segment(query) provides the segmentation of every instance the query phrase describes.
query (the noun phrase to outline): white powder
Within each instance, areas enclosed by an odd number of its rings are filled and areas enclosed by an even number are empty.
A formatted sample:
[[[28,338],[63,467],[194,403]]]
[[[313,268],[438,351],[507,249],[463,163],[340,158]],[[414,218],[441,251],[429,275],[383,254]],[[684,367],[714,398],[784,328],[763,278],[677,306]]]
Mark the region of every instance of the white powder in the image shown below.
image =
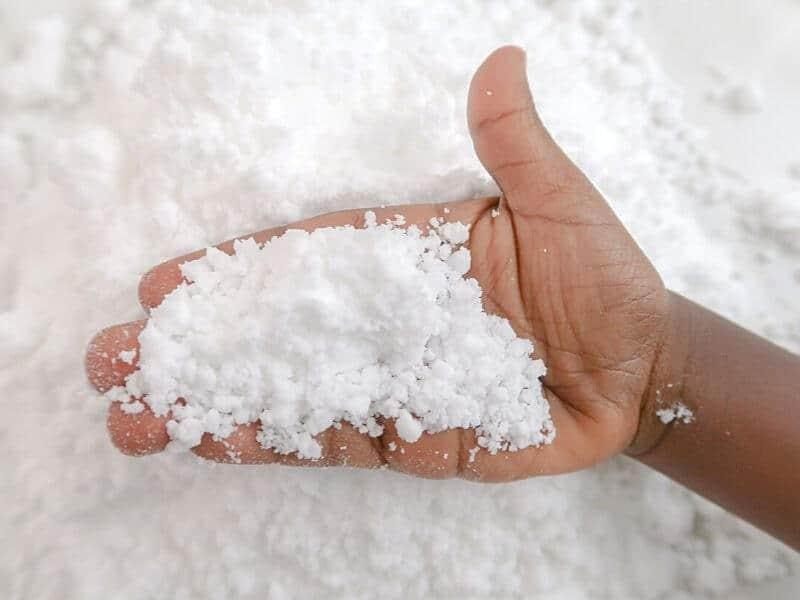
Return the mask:
[[[406,441],[411,442],[416,442],[420,438],[423,431],[423,427],[419,420],[414,417],[408,410],[400,410],[396,422],[397,431],[399,436]]]
[[[136,356],[136,350],[124,350],[119,352],[118,356],[119,360],[120,360],[127,364],[132,365],[134,360]]]
[[[667,424],[674,421],[686,424],[693,422],[695,417],[693,411],[680,402],[676,402],[675,404],[667,408],[657,410],[656,415],[662,423]]]
[[[187,448],[198,445],[204,432],[222,438],[231,435],[236,425],[260,421],[259,441],[265,447],[307,458],[319,458],[322,450],[312,437],[345,420],[362,432],[375,436],[382,434],[381,418],[397,419],[397,433],[407,442],[417,441],[423,431],[436,432],[453,428],[475,428],[479,443],[493,453],[550,443],[556,434],[538,378],[546,372],[541,360],[532,360],[532,342],[517,337],[506,319],[484,313],[478,281],[464,277],[470,265],[467,227],[461,223],[432,220],[432,227],[425,235],[415,226],[402,230],[389,223],[376,226],[375,213],[366,214],[366,228],[338,227],[312,231],[290,230],[260,246],[251,238],[236,242],[231,256],[212,248],[201,259],[182,265],[183,274],[192,285],[182,284],[155,309],[140,336],[139,369],[127,377],[127,391],[132,397],[141,395],[157,415],[173,414],[166,427],[172,439]],[[117,400],[121,391],[115,387],[108,395]]]
[[[121,405],[121,410],[129,414],[137,414],[143,411],[145,407],[143,402],[136,400],[126,402]]]
[[[370,597],[469,597],[667,600],[732,596],[736,587],[800,573],[799,556],[728,514],[628,459],[620,458],[583,472],[498,486],[418,480],[388,472],[214,465],[181,453],[133,460],[113,450],[105,430],[107,403],[87,386],[81,363],[85,344],[101,327],[144,317],[136,301],[137,278],[157,262],[241,234],[335,209],[413,202],[440,202],[498,192],[475,158],[465,125],[465,94],[470,75],[490,50],[510,41],[528,49],[529,75],[543,119],[557,140],[603,191],[670,287],[797,351],[797,301],[800,283],[789,276],[800,263],[797,196],[761,191],[718,170],[715,159],[700,150],[679,106],[683,92],[670,86],[639,35],[638,3],[621,0],[359,2],[253,2],[249,0],[104,1],[6,3],[0,11],[0,401],[8,418],[0,419],[0,539],[0,597],[59,599]],[[36,14],[37,4],[46,18],[26,21],[15,14]]]

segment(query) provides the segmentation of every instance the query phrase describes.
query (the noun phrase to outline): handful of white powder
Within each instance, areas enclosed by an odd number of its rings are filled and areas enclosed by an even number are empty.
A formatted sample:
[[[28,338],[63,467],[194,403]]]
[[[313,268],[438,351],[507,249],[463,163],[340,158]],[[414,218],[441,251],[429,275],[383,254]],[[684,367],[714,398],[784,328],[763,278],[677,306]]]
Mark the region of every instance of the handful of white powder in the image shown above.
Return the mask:
[[[517,337],[506,319],[483,312],[479,283],[465,277],[470,265],[470,251],[462,246],[470,234],[465,224],[434,221],[426,234],[414,225],[405,229],[390,223],[376,225],[373,213],[367,213],[367,228],[337,227],[312,231],[290,230],[260,246],[252,238],[236,242],[233,256],[211,248],[204,257],[181,266],[188,284],[181,284],[155,309],[141,334],[138,370],[127,378],[125,387],[109,391],[110,399],[127,399],[132,410],[140,398],[158,415],[172,414],[167,426],[174,446],[197,446],[205,432],[224,439],[239,424],[260,422],[259,442],[265,447],[307,458],[319,458],[321,449],[312,436],[345,421],[373,437],[382,434],[381,418],[396,419],[399,436],[409,442],[417,441],[423,431],[436,432],[452,428],[475,428],[479,445],[493,453],[550,443],[556,434],[539,378],[546,372],[543,362],[531,359],[532,342]]]

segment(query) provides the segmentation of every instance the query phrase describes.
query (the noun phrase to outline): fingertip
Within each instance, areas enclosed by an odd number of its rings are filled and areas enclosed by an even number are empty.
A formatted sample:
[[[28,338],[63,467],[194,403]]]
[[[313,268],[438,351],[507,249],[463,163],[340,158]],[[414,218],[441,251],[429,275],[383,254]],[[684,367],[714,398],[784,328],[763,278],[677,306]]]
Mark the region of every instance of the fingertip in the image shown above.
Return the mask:
[[[84,362],[86,374],[91,384],[100,391],[104,392],[115,386],[123,385],[127,376],[135,370],[138,358],[138,336],[147,321],[136,321],[130,323],[109,327],[96,334],[89,343],[87,348]],[[131,358],[120,354],[133,351],[135,353]]]
[[[110,405],[107,420],[107,428],[112,442],[119,451],[128,456],[142,456],[161,452],[168,445],[169,437],[166,428],[167,416],[156,416],[147,406],[140,413],[128,413],[123,410],[121,403],[115,402]]]
[[[513,67],[514,68],[525,67],[527,63],[527,52],[520,46],[512,44],[507,44],[496,49],[490,53],[481,65],[480,69],[486,66],[497,66],[501,65]]]
[[[476,71],[473,81],[478,78],[486,72],[491,72],[493,67],[503,66],[515,68],[524,67],[527,62],[527,56],[526,52],[522,47],[512,44],[508,44],[500,47],[492,51],[483,61]]]
[[[477,69],[471,80],[468,97],[468,122],[470,130],[475,133],[488,118],[494,118],[498,115],[521,106],[532,105],[526,67],[527,56],[524,50],[518,46],[508,45],[497,49],[490,54]]]

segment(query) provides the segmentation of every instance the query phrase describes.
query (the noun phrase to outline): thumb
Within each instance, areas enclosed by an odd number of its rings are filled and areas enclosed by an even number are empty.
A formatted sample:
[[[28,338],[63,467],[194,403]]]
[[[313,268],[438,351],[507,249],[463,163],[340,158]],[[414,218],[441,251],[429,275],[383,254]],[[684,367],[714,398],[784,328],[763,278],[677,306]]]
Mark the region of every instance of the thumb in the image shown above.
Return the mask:
[[[468,98],[468,124],[478,158],[500,187],[510,207],[514,210],[523,210],[535,200],[543,200],[585,184],[585,178],[558,146],[545,128],[536,112],[526,76],[526,57],[523,49],[513,46],[505,46],[494,51],[477,70],[471,81]]]

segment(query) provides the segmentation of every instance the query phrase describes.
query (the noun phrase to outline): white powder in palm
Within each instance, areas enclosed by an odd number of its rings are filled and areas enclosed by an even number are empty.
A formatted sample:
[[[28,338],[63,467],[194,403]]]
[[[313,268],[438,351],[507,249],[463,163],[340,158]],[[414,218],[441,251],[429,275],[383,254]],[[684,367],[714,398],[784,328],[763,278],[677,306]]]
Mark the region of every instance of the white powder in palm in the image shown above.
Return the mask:
[[[382,418],[395,419],[399,436],[410,443],[418,439],[423,431],[436,432],[452,428],[476,428],[478,443],[493,453],[550,443],[556,434],[538,378],[546,372],[542,361],[531,359],[532,342],[517,337],[507,320],[483,311],[479,283],[465,276],[469,268],[468,228],[460,223],[436,223],[426,234],[414,225],[405,230],[392,223],[376,225],[374,213],[368,212],[364,229],[349,227],[323,228],[310,233],[293,229],[261,246],[251,239],[236,242],[232,256],[211,248],[203,258],[182,265],[183,274],[192,285],[182,284],[155,309],[140,336],[139,369],[127,378],[126,393],[143,399],[158,415],[173,414],[166,426],[175,446],[196,447],[205,432],[224,439],[239,424],[261,421],[260,441],[265,447],[307,458],[320,458],[321,450],[313,436],[345,420],[372,437],[383,433]],[[108,396],[119,400],[122,391],[115,388]],[[140,403],[133,400],[131,410],[139,410]]]

